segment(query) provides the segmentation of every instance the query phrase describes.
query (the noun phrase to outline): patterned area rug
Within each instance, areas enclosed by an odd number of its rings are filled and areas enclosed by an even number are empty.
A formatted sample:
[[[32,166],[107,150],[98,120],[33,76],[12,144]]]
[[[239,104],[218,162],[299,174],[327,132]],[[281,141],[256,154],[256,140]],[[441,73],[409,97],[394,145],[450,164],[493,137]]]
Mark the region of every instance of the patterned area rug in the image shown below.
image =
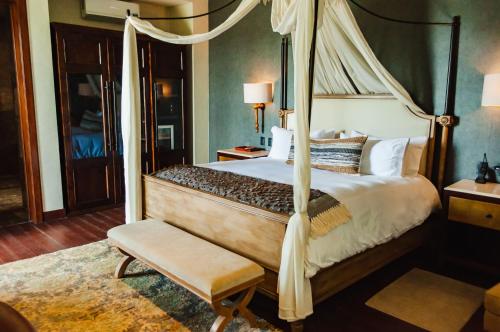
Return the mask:
[[[210,307],[199,298],[173,283],[168,279],[136,261],[131,264],[127,271],[129,277],[119,280],[113,278],[114,268],[122,256],[118,251],[108,245],[107,240],[11,263],[0,265],[0,300],[9,304],[22,313],[40,332],[47,331],[208,331],[216,316]],[[236,318],[225,331],[279,331],[263,319],[258,319],[259,329],[251,329],[244,319]]]
[[[453,332],[460,331],[477,309],[481,306],[484,296],[484,290],[478,287],[426,271],[415,268],[398,279],[376,294],[366,302],[368,306],[429,331],[442,332]]]

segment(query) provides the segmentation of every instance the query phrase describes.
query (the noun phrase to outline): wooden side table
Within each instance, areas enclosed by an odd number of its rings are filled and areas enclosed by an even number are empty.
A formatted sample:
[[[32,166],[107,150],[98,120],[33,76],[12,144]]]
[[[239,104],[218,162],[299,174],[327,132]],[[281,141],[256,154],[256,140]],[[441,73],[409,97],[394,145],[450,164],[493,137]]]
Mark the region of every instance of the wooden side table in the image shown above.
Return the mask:
[[[478,184],[471,180],[462,180],[444,189],[444,203],[448,213],[448,219],[451,221],[464,223],[496,230],[500,232],[500,184],[494,183]]]
[[[229,148],[231,149],[226,149],[218,150],[217,153],[217,160],[220,161],[241,160],[248,159],[253,159],[262,157],[266,157],[269,153],[269,151],[263,150],[256,151],[250,152],[240,151],[233,148]]]
[[[498,259],[498,253],[500,249],[500,184],[492,183],[478,184],[471,180],[462,180],[449,186],[444,189],[443,205],[447,220],[440,246],[441,249],[439,253],[440,265],[446,262],[459,267],[500,277],[500,265]]]

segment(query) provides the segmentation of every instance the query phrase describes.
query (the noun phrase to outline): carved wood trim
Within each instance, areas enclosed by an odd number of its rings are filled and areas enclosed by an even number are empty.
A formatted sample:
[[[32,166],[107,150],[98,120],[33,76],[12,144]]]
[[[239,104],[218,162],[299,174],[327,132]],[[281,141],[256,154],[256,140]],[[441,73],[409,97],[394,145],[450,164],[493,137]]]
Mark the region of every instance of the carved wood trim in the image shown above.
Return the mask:
[[[285,129],[287,128],[288,120],[288,114],[290,114],[294,112],[294,110],[292,109],[280,109],[278,113],[278,115],[280,119],[280,127]]]

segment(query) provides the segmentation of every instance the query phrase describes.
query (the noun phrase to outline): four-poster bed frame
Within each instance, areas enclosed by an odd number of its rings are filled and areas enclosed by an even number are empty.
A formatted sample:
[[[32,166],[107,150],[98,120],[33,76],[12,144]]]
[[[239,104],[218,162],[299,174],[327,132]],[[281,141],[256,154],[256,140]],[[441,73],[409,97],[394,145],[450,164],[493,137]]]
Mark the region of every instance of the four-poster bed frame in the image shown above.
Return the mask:
[[[239,203],[216,196],[170,183],[157,178],[153,175],[143,175],[143,213],[145,217],[164,220],[199,237],[254,260],[265,268],[265,281],[260,285],[259,290],[270,297],[277,299],[277,281],[280,264],[282,246],[289,217]],[[447,148],[450,135],[449,128],[456,122],[453,115],[458,49],[459,17],[454,17],[452,23],[415,22],[390,19],[376,15],[381,18],[402,23],[417,24],[431,24],[450,25],[452,29],[447,91],[446,110],[442,116],[437,116],[415,113],[390,96],[384,95],[362,96],[323,96],[309,97],[315,111],[309,117],[311,130],[330,128],[346,130],[354,129],[385,137],[416,136],[428,136],[428,144],[422,159],[420,173],[432,180],[441,191],[444,178]],[[317,304],[390,262],[423,245],[432,223],[426,222],[396,239],[367,250],[332,266],[321,270],[311,279],[313,302]],[[294,110],[287,110],[287,58],[282,56],[282,81],[280,118],[282,127],[289,129]],[[301,321],[292,324],[293,330],[302,330]],[[282,42],[282,55],[288,48],[288,40]],[[314,38],[310,54],[314,55]],[[351,0],[355,4],[362,9],[360,5]]]
[[[266,269],[266,280],[259,286],[260,291],[277,299],[276,287],[281,255],[281,249],[289,216],[271,212],[161,180],[153,175],[143,175],[144,198],[143,203],[145,217],[164,220],[174,225],[209,241],[256,261]],[[374,98],[363,97],[338,99],[314,98],[311,130],[330,128],[340,125],[347,130],[353,129],[364,130],[379,136],[396,137],[403,135],[428,137],[428,146],[423,154],[420,173],[430,179],[434,163],[435,129],[438,124],[435,116],[412,113],[394,98],[378,96]],[[311,279],[314,303],[318,303],[381,267],[421,245],[430,226],[426,223],[396,239],[368,250],[323,270]],[[285,111],[283,117],[283,122],[286,128],[290,128],[293,111]]]

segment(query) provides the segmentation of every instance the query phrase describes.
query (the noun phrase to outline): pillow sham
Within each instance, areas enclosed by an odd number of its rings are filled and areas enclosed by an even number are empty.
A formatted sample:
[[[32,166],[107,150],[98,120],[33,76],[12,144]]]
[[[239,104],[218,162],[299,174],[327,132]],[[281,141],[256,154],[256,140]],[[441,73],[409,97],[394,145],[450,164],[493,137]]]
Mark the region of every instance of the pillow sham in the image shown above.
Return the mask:
[[[94,131],[98,132],[103,130],[103,126],[102,113],[100,112],[95,113],[91,111],[87,110],[85,110],[82,116],[80,123],[80,127],[85,130]]]
[[[419,174],[419,171],[423,152],[427,145],[428,137],[424,136],[420,136],[416,137],[410,137],[409,143],[405,157],[404,166],[404,174],[407,176],[415,176]]]
[[[423,152],[427,144],[428,138],[425,136],[416,136],[414,137],[408,137],[409,141],[404,155],[402,175],[407,176],[414,176],[418,175],[420,167]],[[358,131],[353,130],[351,133],[351,137],[363,136],[366,135]],[[383,139],[375,136],[368,136],[368,140],[381,140]]]
[[[360,165],[360,173],[365,174],[370,174],[380,176],[402,176],[403,174],[404,155],[410,138],[397,138],[395,139],[388,139],[380,140],[368,139],[363,148]]]
[[[310,143],[311,167],[344,174],[359,175],[362,150],[367,138],[366,136],[357,137],[344,139],[329,139],[315,140],[311,139]],[[294,147],[292,143],[287,164],[293,164],[294,156]]]
[[[316,130],[311,132],[310,134],[310,138],[313,139],[333,139],[338,138],[337,131],[334,129],[319,129],[321,130]]]
[[[268,157],[275,159],[282,160],[287,160],[290,151],[290,147],[292,143],[293,137],[293,131],[282,128],[275,126],[271,127],[271,132],[273,136],[273,141],[271,149]],[[323,129],[319,130],[313,131],[310,135],[312,139],[332,139],[336,138],[337,133],[335,129]]]
[[[271,150],[270,151],[268,157],[274,159],[283,160],[287,160],[289,153],[291,144],[292,144],[293,131],[282,128],[276,126],[271,127],[271,132],[273,137]]]

